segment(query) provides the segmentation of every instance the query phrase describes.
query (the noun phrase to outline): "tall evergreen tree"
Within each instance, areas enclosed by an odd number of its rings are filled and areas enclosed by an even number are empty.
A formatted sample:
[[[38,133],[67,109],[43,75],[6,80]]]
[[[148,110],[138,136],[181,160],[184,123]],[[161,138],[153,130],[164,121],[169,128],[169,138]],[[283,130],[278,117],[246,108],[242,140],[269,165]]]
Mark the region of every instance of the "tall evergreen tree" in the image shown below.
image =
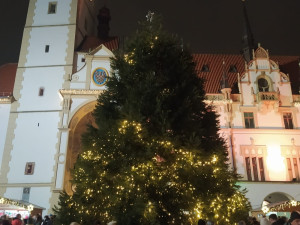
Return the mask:
[[[99,96],[94,115],[97,127],[91,127],[83,137],[84,148],[75,166],[72,182],[76,185],[76,192],[71,196],[61,194],[60,207],[56,208],[59,224],[66,224],[75,218],[83,224],[89,224],[97,218],[104,222],[114,219],[121,225],[150,224],[195,224],[199,218],[212,219],[218,224],[232,224],[247,215],[250,205],[236,184],[238,176],[229,170],[227,153],[224,141],[218,134],[219,130],[217,116],[211,106],[205,104],[204,100],[205,92],[203,87],[204,81],[197,76],[192,56],[182,45],[180,39],[163,30],[160,17],[149,14],[148,19],[140,23],[137,32],[124,49],[115,52],[115,57],[111,59],[111,66],[114,71],[107,84],[107,90]]]

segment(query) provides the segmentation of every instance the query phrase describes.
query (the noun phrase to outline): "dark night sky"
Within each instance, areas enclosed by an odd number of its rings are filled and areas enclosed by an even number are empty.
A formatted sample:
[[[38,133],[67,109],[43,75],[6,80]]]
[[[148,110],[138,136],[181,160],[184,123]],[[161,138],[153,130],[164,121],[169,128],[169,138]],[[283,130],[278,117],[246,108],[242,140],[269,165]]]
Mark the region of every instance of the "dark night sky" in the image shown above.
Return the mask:
[[[188,0],[184,1],[172,0],[97,0],[105,3],[110,8],[112,19],[110,25],[111,29],[110,36],[127,36],[133,33],[137,26],[137,22],[144,19],[146,14],[149,10],[159,13],[163,16],[166,29],[182,38],[186,44],[190,46],[191,51],[195,53],[238,53],[241,48],[242,22],[242,5],[241,0]],[[247,8],[252,30],[256,41],[261,43],[264,48],[269,49],[271,54],[292,55],[300,55],[300,0],[247,0]],[[19,54],[22,36],[27,10],[29,0],[0,0],[0,23],[1,28],[0,39],[0,65],[7,62],[17,62]]]

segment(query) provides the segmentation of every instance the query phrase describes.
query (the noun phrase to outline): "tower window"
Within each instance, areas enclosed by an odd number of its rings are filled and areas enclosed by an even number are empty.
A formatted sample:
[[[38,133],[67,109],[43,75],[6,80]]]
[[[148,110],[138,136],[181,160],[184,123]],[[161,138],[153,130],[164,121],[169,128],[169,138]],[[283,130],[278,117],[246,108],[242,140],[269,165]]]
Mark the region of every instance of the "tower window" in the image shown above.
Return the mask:
[[[57,3],[58,2],[49,2],[48,9],[48,14],[55,14],[56,13]]]
[[[45,48],[45,52],[48,53],[49,51],[50,46],[48,45],[46,45]]]
[[[253,112],[244,112],[244,116],[245,126],[247,128],[255,128],[254,121],[254,117]]]
[[[283,117],[285,128],[286,129],[293,129],[293,126],[292,113],[283,113]]]
[[[209,66],[206,64],[202,66],[201,71],[202,72],[209,72]]]
[[[30,191],[30,187],[24,187],[23,189],[22,200],[25,201],[29,202]]]
[[[39,90],[39,96],[43,96],[44,94],[44,88],[42,86]]]
[[[35,163],[33,162],[27,162],[25,168],[25,175],[32,175],[34,172]]]

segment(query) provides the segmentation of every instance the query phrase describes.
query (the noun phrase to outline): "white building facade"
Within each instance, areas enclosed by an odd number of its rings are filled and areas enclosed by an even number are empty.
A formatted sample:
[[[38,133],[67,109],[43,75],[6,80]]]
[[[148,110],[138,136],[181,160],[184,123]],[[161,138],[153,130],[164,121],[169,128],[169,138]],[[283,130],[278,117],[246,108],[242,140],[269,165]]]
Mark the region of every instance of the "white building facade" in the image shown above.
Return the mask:
[[[14,87],[12,96],[2,96],[0,103],[1,126],[0,145],[0,196],[13,199],[25,200],[45,208],[47,214],[58,201],[59,192],[63,190],[72,193],[70,182],[70,172],[80,151],[80,137],[87,123],[94,123],[91,114],[95,106],[98,95],[105,89],[105,83],[111,72],[110,59],[114,55],[107,45],[99,45],[89,51],[76,51],[87,35],[95,36],[99,5],[88,0],[30,0]],[[220,134],[227,140],[229,157],[232,166],[242,177],[239,185],[248,189],[247,196],[250,200],[253,208],[260,207],[264,200],[271,202],[294,199],[300,201],[299,165],[300,161],[300,96],[292,94],[289,76],[281,72],[278,64],[270,59],[267,51],[259,47],[241,75],[236,74],[239,94],[232,94],[232,89],[226,86],[218,93],[207,93],[207,103],[215,105],[216,111],[220,116]]]
[[[237,81],[239,90],[238,94],[231,94],[231,88],[225,87],[221,89],[221,93],[217,94],[207,93],[207,103],[214,105],[217,113],[220,115],[220,135],[224,137],[227,141],[229,154],[232,167],[242,176],[239,185],[248,189],[247,195],[254,209],[261,208],[263,200],[270,203],[292,200],[300,201],[300,172],[299,168],[300,162],[300,95],[293,95],[290,80],[288,74],[281,72],[277,63],[270,59],[268,51],[259,46],[254,53],[253,60],[246,65],[245,70],[241,75],[237,74],[238,78]]]

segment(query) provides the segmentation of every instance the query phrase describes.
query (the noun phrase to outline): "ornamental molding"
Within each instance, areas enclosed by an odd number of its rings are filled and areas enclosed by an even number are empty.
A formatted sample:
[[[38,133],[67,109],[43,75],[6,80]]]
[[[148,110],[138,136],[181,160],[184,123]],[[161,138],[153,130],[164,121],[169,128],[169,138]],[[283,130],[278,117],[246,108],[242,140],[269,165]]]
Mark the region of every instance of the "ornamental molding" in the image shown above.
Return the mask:
[[[62,96],[71,95],[87,95],[94,96],[99,95],[105,90],[94,90],[78,89],[67,89],[69,90],[64,89],[60,89],[59,92]]]
[[[10,104],[15,101],[15,100],[13,96],[9,96],[7,97],[0,97],[0,104]]]

